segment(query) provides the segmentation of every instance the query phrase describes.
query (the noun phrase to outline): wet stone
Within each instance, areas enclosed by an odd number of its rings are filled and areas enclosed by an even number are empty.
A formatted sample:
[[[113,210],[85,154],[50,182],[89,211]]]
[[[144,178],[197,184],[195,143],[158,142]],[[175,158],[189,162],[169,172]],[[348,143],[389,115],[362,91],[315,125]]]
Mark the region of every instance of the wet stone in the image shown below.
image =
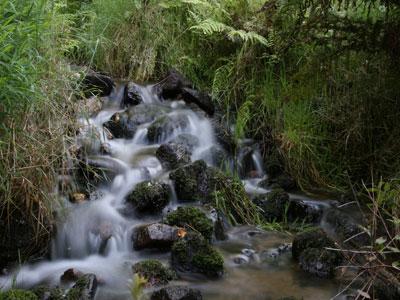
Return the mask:
[[[82,89],[84,92],[86,97],[87,97],[91,95],[108,96],[112,91],[115,85],[112,79],[108,76],[99,73],[93,72],[89,72],[84,78],[82,82]]]
[[[133,241],[133,246],[135,250],[148,249],[155,248],[161,250],[167,250],[171,247],[173,243],[179,239],[179,228],[177,227],[159,223],[153,223],[155,224],[146,225],[136,228],[134,232],[132,237]]]
[[[149,287],[164,285],[177,278],[176,273],[172,270],[166,267],[160,262],[156,260],[146,260],[137,263],[132,267],[133,273],[137,274],[146,279],[147,283],[146,286]]]
[[[92,274],[85,274],[79,278],[73,286],[68,292],[66,298],[68,300],[90,300],[94,299],[97,289],[98,284],[96,275]]]
[[[82,272],[76,269],[72,268],[66,270],[60,278],[60,282],[63,283],[74,282],[84,275]]]
[[[154,143],[163,142],[168,138],[176,131],[183,131],[189,127],[189,119],[187,115],[183,114],[176,115],[166,115],[159,118],[152,123],[148,128],[147,137],[150,142]]]
[[[296,235],[293,242],[292,247],[292,252],[293,258],[297,260],[301,254],[305,249],[311,248],[315,248],[322,249],[328,247],[334,248],[335,244],[322,229],[316,229],[318,228],[302,233]]]
[[[190,288],[183,286],[169,286],[156,291],[151,295],[151,300],[201,300],[203,299],[200,291],[195,289]]]
[[[323,249],[317,248],[307,248],[300,254],[299,261],[300,268],[304,271],[322,278],[331,278],[335,276],[336,267],[340,264],[341,260],[339,256],[334,252]]]
[[[193,152],[193,151],[199,144],[199,139],[193,135],[192,135],[188,133],[182,133],[180,134],[172,140],[173,143],[178,144],[185,146],[189,152]]]
[[[156,151],[156,156],[164,166],[168,169],[174,169],[182,165],[184,165],[190,162],[190,157],[191,153],[189,151],[184,145],[170,142],[166,144],[162,144]]]
[[[130,106],[134,106],[139,104],[143,102],[143,98],[141,93],[140,86],[133,82],[129,82],[126,86],[124,92],[124,96],[122,104],[123,107]]]

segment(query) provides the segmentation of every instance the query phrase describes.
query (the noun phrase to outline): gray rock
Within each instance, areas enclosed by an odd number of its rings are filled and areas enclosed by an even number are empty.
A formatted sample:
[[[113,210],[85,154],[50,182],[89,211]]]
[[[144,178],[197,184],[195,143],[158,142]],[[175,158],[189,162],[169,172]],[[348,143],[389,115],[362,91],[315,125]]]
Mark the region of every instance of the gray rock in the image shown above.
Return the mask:
[[[68,300],[90,300],[94,299],[97,289],[98,284],[96,276],[93,274],[85,274],[78,279],[74,285],[68,292],[66,298]]]
[[[156,248],[161,250],[165,250],[170,248],[175,241],[179,239],[179,229],[178,227],[166,225],[166,224],[155,223],[153,224],[141,226],[135,230],[132,238],[133,240],[133,246],[135,250],[147,249]]]
[[[187,115],[181,114],[174,115],[166,115],[161,117],[156,120],[149,126],[147,136],[149,141],[153,143],[163,142],[174,133],[175,130],[185,130],[189,125],[189,119]]]
[[[122,104],[123,107],[130,106],[134,106],[143,103],[143,98],[140,90],[140,86],[133,82],[129,82],[126,86],[124,90],[124,96]]]

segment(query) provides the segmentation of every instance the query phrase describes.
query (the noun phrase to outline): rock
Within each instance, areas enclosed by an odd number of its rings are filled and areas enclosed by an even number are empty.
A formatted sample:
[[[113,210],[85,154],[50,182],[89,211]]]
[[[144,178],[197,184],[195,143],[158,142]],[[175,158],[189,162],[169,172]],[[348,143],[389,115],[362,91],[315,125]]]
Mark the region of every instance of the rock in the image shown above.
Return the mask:
[[[69,198],[70,202],[77,204],[80,204],[85,202],[88,201],[87,195],[83,193],[72,193]]]
[[[211,219],[207,218],[206,214],[198,208],[192,207],[178,207],[177,211],[172,212],[167,215],[165,220],[166,224],[171,225],[182,227],[188,230],[194,230],[198,232],[203,235],[206,240],[211,240],[213,232],[213,224]]]
[[[185,130],[190,125],[188,116],[183,114],[175,114],[173,115],[166,115],[158,118],[149,126],[147,136],[149,141],[153,143],[157,143],[165,141],[169,137],[177,130]]]
[[[313,230],[298,234],[295,237],[292,246],[292,255],[295,260],[298,260],[302,252],[306,249],[311,248],[323,249],[327,247],[335,248],[335,243],[327,235],[322,229],[315,229]]]
[[[293,191],[297,189],[297,185],[293,178],[288,175],[289,174],[283,173],[275,177],[271,176],[259,182],[258,186],[263,188],[267,188],[267,189],[273,186],[278,186],[285,190],[286,191]]]
[[[202,159],[189,165],[181,167],[170,173],[169,178],[173,180],[176,193],[179,200],[184,202],[193,201],[201,201],[207,198],[214,189],[214,185],[212,181],[213,175],[211,169],[207,167],[206,163]]]
[[[199,273],[211,278],[221,277],[224,269],[224,261],[221,255],[216,250],[211,247],[207,241],[201,234],[194,232],[188,232],[185,237],[175,242],[172,247],[171,254],[172,265],[175,270],[182,272]]]
[[[199,290],[186,287],[187,286],[169,286],[156,291],[151,295],[151,300],[202,300],[202,296]]]
[[[339,255],[335,252],[319,248],[308,248],[301,252],[299,259],[299,264],[302,270],[322,278],[331,278],[335,276],[336,267],[340,265],[341,260]]]
[[[182,89],[186,87],[189,88],[193,88],[193,84],[177,71],[172,69],[173,70],[169,70],[167,76],[159,83],[157,87],[159,91],[160,96],[164,99],[172,99],[180,97],[182,93]]]
[[[166,250],[170,248],[174,242],[178,240],[180,235],[178,227],[166,225],[167,224],[153,223],[155,224],[146,225],[138,227],[134,232],[133,237],[133,246],[135,250],[138,250],[152,248],[156,248],[160,250]]]
[[[107,96],[111,93],[115,85],[112,79],[108,76],[99,73],[93,72],[88,72],[90,73],[86,74],[82,82],[82,88],[84,92],[86,97],[91,96],[89,95]]]
[[[182,94],[183,100],[187,103],[193,103],[200,107],[206,113],[211,116],[214,114],[215,110],[214,104],[213,104],[211,96],[203,92],[198,91],[194,89],[186,87],[182,88]]]
[[[86,193],[90,192],[93,187],[94,186],[104,182],[111,182],[112,180],[117,174],[125,171],[125,166],[110,158],[104,157],[83,157],[79,162],[76,170],[75,177],[76,182],[80,186],[80,190]]]
[[[184,146],[189,152],[193,152],[193,151],[199,144],[199,139],[193,135],[186,133],[182,133],[172,140],[172,142],[176,144],[180,144]]]
[[[216,220],[214,223],[214,228],[215,238],[218,240],[224,240],[228,239],[227,231],[229,230],[230,226],[229,222],[221,212],[219,212],[218,211]]]
[[[89,300],[94,299],[97,289],[98,284],[96,276],[93,274],[85,274],[79,278],[73,286],[68,292],[66,296],[66,300]]]
[[[359,246],[362,245],[370,245],[370,239],[367,233],[363,231],[363,230],[360,226],[356,221],[346,214],[337,209],[330,209],[326,215],[325,221],[334,228],[335,233],[342,239],[345,240],[350,239],[349,242]]]
[[[128,139],[133,138],[139,126],[143,124],[152,122],[159,116],[168,111],[168,108],[162,108],[156,105],[146,104],[143,103],[129,108],[123,112],[118,112],[113,115],[109,121],[103,124],[104,127],[110,131],[114,138],[126,138]]]
[[[158,286],[168,284],[172,280],[176,279],[177,277],[174,271],[166,267],[160,262],[156,260],[146,260],[141,262],[137,263],[132,267],[133,273],[137,274],[146,279],[147,283],[147,287]]]
[[[75,268],[71,268],[67,270],[66,270],[60,278],[61,283],[75,282],[76,281],[85,274],[83,274],[83,273],[78,270],[74,269]]]
[[[157,213],[161,212],[168,203],[169,202],[170,190],[169,186],[167,184],[153,181],[145,181],[136,185],[135,190],[131,192],[127,199],[128,202],[132,203],[136,210],[139,212]]]
[[[117,112],[111,117],[110,121],[104,123],[104,127],[108,129],[111,133],[114,138],[124,138],[128,139],[133,138],[138,126],[135,122],[131,122],[130,117],[129,119],[129,114],[126,112],[121,113]]]
[[[280,189],[275,189],[269,193],[255,198],[253,202],[263,210],[262,214],[267,221],[280,221],[284,218],[287,206],[289,205],[289,196],[284,190]]]
[[[288,194],[282,188],[278,188],[265,195],[258,196],[252,201],[263,210],[262,214],[267,221],[279,221],[298,222],[317,223],[321,220],[323,211],[319,207],[300,199],[290,199]]]
[[[32,291],[40,300],[60,300],[65,299],[63,290],[59,288],[52,288],[44,286],[37,286],[39,287],[35,287]],[[0,294],[0,299],[2,299],[1,296]]]
[[[220,147],[218,146],[211,146],[207,151],[207,155],[203,158],[207,161],[211,163],[218,168],[223,169],[226,165],[229,162],[227,153]]]
[[[174,169],[182,165],[184,165],[190,162],[190,157],[191,153],[189,151],[184,145],[170,142],[166,144],[162,144],[156,151],[156,156],[164,166],[168,169]]]
[[[18,289],[12,289],[4,292],[0,291],[0,299],[3,300],[39,300],[38,296],[32,292]]]
[[[122,106],[124,107],[129,106],[134,106],[143,103],[143,99],[142,94],[140,88],[140,86],[133,82],[129,82],[126,86],[124,90],[124,97],[122,102]]]
[[[253,156],[255,151],[253,147],[249,146],[246,146],[242,148],[241,147],[238,157],[237,161],[238,159],[239,174],[241,178],[246,177],[248,177],[248,174],[252,171],[256,170],[256,166],[254,162]]]

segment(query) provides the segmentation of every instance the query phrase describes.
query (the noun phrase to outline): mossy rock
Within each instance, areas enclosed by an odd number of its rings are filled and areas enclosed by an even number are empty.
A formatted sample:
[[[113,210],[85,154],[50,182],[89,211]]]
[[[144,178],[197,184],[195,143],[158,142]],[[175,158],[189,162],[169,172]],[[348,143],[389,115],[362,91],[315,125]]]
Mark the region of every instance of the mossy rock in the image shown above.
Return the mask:
[[[132,268],[134,273],[139,275],[147,280],[147,284],[150,288],[150,286],[156,286],[168,284],[172,280],[177,279],[176,273],[172,270],[166,267],[160,262],[157,260],[152,260],[152,259],[136,263]]]
[[[136,187],[134,191],[128,196],[127,201],[133,204],[137,211],[142,212],[156,213],[161,212],[168,203],[169,202],[170,190],[169,186],[166,184],[153,181],[147,181],[139,183]]]
[[[0,292],[0,300],[39,300],[38,296],[33,293],[34,292],[17,289],[12,289],[5,292]]]
[[[207,218],[206,214],[198,208],[192,207],[178,207],[177,210],[168,214],[165,221],[168,224],[195,230],[202,234],[207,240],[211,240],[213,232],[213,223],[211,219]]]
[[[203,299],[200,291],[196,289],[194,289],[184,286],[169,286],[153,292],[150,299],[153,300],[201,300]]]
[[[285,213],[290,201],[289,196],[283,189],[275,189],[265,195],[261,195],[255,198],[253,202],[263,210],[262,214],[267,221],[282,221],[285,215]]]
[[[299,264],[302,270],[322,278],[331,278],[335,276],[336,267],[341,263],[341,257],[336,252],[318,248],[306,248],[300,255],[299,260]]]
[[[179,129],[183,130],[187,128],[190,124],[188,116],[182,114],[177,115],[165,115],[158,118],[148,127],[147,137],[150,142],[155,143],[162,142],[174,132],[174,130]]]
[[[165,168],[169,169],[174,169],[182,165],[189,163],[191,159],[190,157],[191,153],[186,147],[186,145],[169,142],[170,143],[163,144],[158,148],[156,152],[156,156],[160,161]]]
[[[305,232],[299,234],[295,236],[292,247],[292,255],[294,259],[298,260],[300,256],[303,251],[309,248],[315,248],[322,249],[326,247],[335,247],[335,244],[333,240],[331,240],[323,230],[319,228],[315,228],[315,229]]]
[[[224,260],[220,253],[213,248],[201,234],[193,232],[188,232],[185,238],[181,239],[174,243],[171,253],[172,263],[175,270],[182,272],[199,273],[211,278],[217,278],[222,276],[224,268]]]

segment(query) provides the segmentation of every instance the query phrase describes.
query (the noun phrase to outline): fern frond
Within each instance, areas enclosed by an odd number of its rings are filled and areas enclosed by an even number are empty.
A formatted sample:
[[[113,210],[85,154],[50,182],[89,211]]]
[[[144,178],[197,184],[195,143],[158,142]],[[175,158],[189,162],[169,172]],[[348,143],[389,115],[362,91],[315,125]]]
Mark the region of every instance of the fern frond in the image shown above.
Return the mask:
[[[260,35],[253,31],[235,30],[230,30],[227,34],[229,39],[233,41],[235,41],[239,40],[245,42],[249,42],[253,44],[258,43],[259,43],[268,47],[270,46],[270,44],[268,40],[264,37]]]
[[[230,27],[220,22],[210,19],[206,19],[198,24],[191,27],[190,28],[191,30],[195,30],[200,31],[204,34],[207,35],[211,35],[215,33],[221,33],[231,29]]]

